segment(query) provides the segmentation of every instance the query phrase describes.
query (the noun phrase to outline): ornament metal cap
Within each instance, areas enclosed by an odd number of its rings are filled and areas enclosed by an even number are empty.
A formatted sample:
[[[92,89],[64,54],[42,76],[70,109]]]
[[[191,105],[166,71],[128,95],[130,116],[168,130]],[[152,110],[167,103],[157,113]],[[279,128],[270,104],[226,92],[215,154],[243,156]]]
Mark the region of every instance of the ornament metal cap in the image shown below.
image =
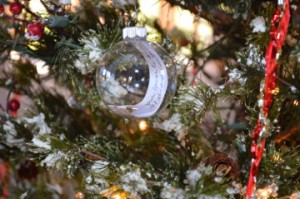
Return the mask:
[[[145,28],[141,27],[127,27],[123,29],[123,39],[129,38],[133,38],[137,37],[145,39],[147,34],[147,32]]]

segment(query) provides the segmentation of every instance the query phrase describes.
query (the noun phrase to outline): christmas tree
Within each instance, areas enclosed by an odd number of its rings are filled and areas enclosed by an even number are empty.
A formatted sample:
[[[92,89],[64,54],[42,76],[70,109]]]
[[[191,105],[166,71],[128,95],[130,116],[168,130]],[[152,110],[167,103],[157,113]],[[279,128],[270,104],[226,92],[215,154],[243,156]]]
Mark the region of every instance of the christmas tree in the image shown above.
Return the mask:
[[[141,198],[181,199],[190,198],[300,198],[300,150],[299,146],[300,120],[300,0],[261,1],[257,0],[162,0],[0,0],[0,198],[87,198],[108,198],[112,199]]]

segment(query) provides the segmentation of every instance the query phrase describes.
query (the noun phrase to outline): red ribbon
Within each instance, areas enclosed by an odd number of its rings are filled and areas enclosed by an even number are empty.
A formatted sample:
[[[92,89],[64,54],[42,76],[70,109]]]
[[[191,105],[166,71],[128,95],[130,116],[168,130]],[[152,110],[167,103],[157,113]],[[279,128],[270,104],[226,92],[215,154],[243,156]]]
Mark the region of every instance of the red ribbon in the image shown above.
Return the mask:
[[[284,44],[285,39],[288,28],[290,17],[290,11],[289,0],[285,0],[285,7],[283,15],[280,21],[281,12],[279,7],[274,11],[273,17],[271,21],[270,36],[270,40],[268,44],[265,56],[266,62],[266,73],[264,89],[264,103],[262,109],[262,113],[265,118],[267,118],[271,107],[273,102],[273,97],[272,92],[276,87],[276,78],[275,74],[276,66],[276,57],[278,53]],[[264,126],[264,122],[259,118],[256,126],[252,134],[251,152],[252,158],[251,165],[248,182],[246,194],[246,198],[250,198],[255,188],[256,182],[256,176],[258,172],[258,168],[262,157],[266,141],[266,137],[260,142],[260,133]],[[276,30],[276,24],[280,20],[278,27]]]

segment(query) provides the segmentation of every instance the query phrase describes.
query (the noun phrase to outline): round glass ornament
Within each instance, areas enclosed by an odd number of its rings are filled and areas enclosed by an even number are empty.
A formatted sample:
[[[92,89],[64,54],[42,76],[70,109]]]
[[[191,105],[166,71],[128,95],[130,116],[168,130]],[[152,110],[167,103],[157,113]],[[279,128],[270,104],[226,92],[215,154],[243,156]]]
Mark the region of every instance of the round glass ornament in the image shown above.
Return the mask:
[[[174,62],[167,52],[163,48],[156,44],[150,42],[145,39],[147,34],[145,28],[135,27],[130,27],[123,30],[123,40],[110,48],[103,56],[100,61],[100,65],[97,69],[96,80],[97,88],[105,105],[112,111],[117,114],[126,117],[132,117],[143,118],[150,117],[160,112],[168,105],[176,90],[176,71]]]

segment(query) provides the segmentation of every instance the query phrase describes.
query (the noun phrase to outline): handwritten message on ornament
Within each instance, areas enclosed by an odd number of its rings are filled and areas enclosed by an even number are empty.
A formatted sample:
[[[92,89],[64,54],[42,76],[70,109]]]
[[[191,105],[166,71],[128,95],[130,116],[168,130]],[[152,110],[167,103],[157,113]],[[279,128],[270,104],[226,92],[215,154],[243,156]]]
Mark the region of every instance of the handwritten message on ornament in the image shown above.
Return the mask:
[[[168,79],[167,70],[165,65],[160,57],[152,46],[145,40],[132,40],[131,42],[142,55],[145,59],[149,67],[149,82],[147,90],[145,95],[142,101],[135,105],[114,106],[110,106],[111,109],[125,116],[132,116],[142,118],[151,116],[157,112],[161,105],[165,96],[168,84]]]

